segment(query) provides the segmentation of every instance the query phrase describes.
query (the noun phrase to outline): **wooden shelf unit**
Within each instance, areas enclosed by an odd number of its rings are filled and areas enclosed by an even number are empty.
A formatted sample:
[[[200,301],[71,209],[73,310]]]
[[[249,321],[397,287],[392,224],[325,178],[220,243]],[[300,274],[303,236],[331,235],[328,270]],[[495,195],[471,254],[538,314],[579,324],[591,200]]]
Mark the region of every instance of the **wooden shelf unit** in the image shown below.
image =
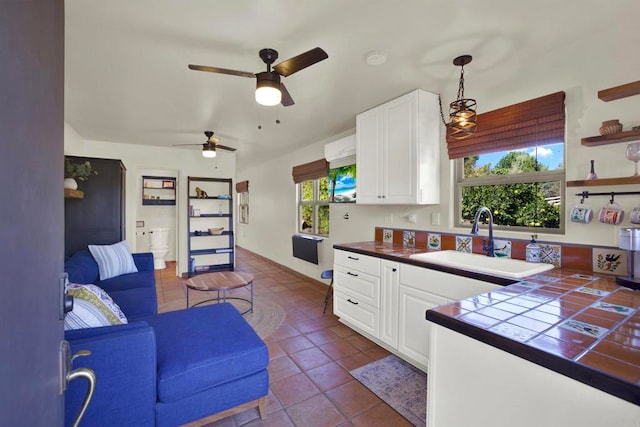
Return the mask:
[[[591,147],[611,144],[625,142],[640,141],[640,130],[631,130],[605,135],[582,138],[581,143],[582,145]]]
[[[628,176],[630,177],[608,178],[600,178],[593,180],[583,180],[567,181],[566,184],[567,187],[578,187],[599,186],[622,185],[636,185],[640,184],[640,176]]]
[[[188,238],[187,243],[187,252],[189,259],[188,277],[203,273],[221,271],[234,271],[235,255],[233,208],[232,189],[232,180],[224,178],[188,177],[187,206],[188,204],[187,221]],[[220,227],[224,226],[224,231],[220,234],[209,235],[208,229]],[[201,187],[209,196],[200,198],[196,194],[196,187]],[[194,214],[196,209],[199,214]]]

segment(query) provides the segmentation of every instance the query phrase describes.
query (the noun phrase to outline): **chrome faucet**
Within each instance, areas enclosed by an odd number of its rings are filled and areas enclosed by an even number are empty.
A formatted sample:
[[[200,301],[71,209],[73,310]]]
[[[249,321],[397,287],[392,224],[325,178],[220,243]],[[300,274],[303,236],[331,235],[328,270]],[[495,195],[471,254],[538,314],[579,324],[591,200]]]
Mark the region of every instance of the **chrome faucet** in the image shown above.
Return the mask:
[[[491,257],[495,256],[494,250],[493,227],[493,217],[491,212],[489,208],[485,207],[480,207],[477,211],[475,217],[474,223],[471,230],[471,235],[478,235],[480,222],[480,218],[483,212],[487,212],[489,219],[489,230],[488,241],[483,241],[483,250],[487,251],[487,256]]]

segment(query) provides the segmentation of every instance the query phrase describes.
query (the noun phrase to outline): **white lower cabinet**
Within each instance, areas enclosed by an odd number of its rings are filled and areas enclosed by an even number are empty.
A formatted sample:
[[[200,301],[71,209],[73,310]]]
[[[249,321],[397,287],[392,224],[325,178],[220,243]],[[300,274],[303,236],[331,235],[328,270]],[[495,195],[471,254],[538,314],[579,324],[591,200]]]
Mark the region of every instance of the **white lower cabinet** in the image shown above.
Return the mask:
[[[430,324],[425,317],[427,310],[443,304],[500,288],[498,285],[417,266],[335,249],[334,262],[334,312],[344,323],[367,336],[426,372],[429,361]]]
[[[450,302],[446,298],[421,290],[406,286],[400,284],[399,289],[399,304],[398,308],[399,318],[399,328],[398,351],[402,354],[410,358],[414,363],[419,364],[422,369],[426,370],[429,362],[430,322],[426,321],[425,315],[427,310]]]

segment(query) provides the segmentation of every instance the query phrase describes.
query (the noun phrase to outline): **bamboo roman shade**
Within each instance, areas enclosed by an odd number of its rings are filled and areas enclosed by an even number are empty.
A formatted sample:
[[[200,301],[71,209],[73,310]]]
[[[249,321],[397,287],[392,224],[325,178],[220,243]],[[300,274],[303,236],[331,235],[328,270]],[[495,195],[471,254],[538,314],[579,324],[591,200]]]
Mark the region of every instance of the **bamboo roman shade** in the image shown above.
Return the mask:
[[[301,165],[295,166],[293,167],[292,174],[294,183],[300,183],[304,181],[317,179],[328,176],[329,164],[324,158],[319,160],[315,161]]]
[[[499,151],[514,150],[533,146],[564,142],[565,122],[565,110],[564,105],[565,93],[563,91],[552,94],[481,114],[477,115],[477,131],[474,136],[460,140],[452,139],[447,131],[447,146],[450,159],[464,158],[480,154]]]
[[[244,181],[236,183],[236,192],[239,193],[248,192],[249,185],[249,181]]]

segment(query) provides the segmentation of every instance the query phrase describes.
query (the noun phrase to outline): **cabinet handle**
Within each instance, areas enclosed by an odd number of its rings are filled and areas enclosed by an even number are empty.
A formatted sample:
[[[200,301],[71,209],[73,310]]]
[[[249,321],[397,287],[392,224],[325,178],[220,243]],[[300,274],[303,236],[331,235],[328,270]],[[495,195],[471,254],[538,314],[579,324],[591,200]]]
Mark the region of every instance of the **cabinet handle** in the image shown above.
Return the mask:
[[[392,272],[396,272],[398,270],[396,268],[392,268]]]
[[[347,301],[355,305],[357,305],[360,303],[352,301],[349,297],[347,300]]]
[[[355,260],[356,260],[356,261],[360,259],[357,257],[348,256],[348,259]]]
[[[347,274],[352,276],[354,277],[358,277],[358,274],[352,273],[351,272],[347,272]]]

